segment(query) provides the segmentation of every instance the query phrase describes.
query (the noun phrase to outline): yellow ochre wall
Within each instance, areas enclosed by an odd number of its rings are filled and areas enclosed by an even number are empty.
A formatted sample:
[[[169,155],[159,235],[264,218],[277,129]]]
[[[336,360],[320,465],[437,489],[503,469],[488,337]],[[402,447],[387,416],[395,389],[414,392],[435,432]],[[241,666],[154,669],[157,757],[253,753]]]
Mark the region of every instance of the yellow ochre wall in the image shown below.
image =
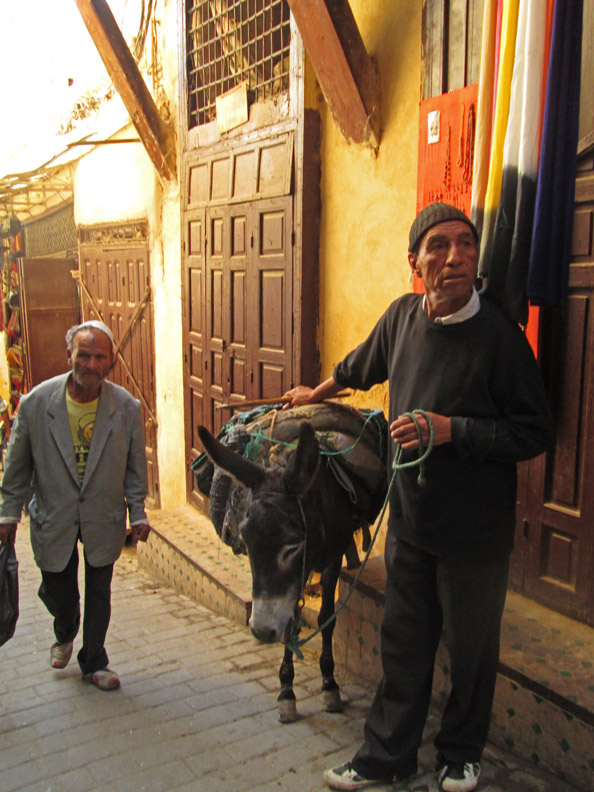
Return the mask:
[[[180,247],[180,179],[167,183],[161,181],[143,146],[137,143],[97,147],[77,162],[74,177],[75,219],[77,225],[119,222],[126,220],[147,220],[150,228],[149,251],[154,327],[158,473],[162,508],[170,508],[186,501],[186,479],[184,433],[181,252]],[[160,37],[159,60],[162,82],[162,92],[153,91],[159,103],[161,94],[167,98],[170,118],[178,118],[178,33],[177,0],[163,0],[157,7],[158,28]],[[134,128],[129,121],[114,137],[138,137]],[[145,80],[150,86],[150,78],[145,74]]]
[[[405,0],[349,0],[368,53],[377,67],[380,97],[381,141],[377,154],[365,146],[347,142],[339,131],[317,85],[310,63],[306,71],[306,103],[320,112],[322,123],[321,165],[322,169],[321,188],[322,206],[320,252],[320,319],[318,337],[323,379],[330,375],[335,364],[350,350],[365,338],[383,311],[393,299],[412,289],[407,258],[408,232],[415,213],[421,62],[421,27],[422,3]],[[387,394],[383,385],[366,394],[358,393],[352,401],[359,406],[387,408]]]

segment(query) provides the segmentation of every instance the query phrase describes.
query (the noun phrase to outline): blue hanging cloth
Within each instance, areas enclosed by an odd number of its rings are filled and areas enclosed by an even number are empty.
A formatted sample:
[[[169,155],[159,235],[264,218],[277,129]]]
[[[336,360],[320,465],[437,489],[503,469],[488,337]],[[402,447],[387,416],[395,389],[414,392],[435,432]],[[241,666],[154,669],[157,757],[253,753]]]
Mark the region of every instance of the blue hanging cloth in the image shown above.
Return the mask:
[[[573,222],[580,97],[583,0],[556,0],[554,14],[538,183],[527,287],[527,294],[532,304],[560,308],[567,299]]]

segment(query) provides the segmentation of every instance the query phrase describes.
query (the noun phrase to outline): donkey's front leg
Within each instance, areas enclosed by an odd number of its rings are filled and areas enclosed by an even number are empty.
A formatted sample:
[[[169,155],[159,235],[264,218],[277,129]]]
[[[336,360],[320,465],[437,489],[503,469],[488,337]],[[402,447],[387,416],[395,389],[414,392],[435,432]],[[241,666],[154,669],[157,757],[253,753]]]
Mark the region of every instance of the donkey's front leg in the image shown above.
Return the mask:
[[[278,704],[279,720],[283,723],[289,723],[297,720],[296,699],[293,690],[294,670],[293,653],[289,648],[285,648],[284,653],[283,661],[280,668],[279,675],[281,686],[281,690],[277,700]]]
[[[333,619],[322,631],[322,652],[320,658],[320,668],[322,675],[322,690],[325,709],[328,712],[343,712],[343,707],[339,687],[334,678],[334,665],[332,642],[335,620]],[[335,600],[335,592],[342,561],[342,554],[324,570],[321,576],[322,595],[320,611],[318,619],[319,628],[334,614]]]

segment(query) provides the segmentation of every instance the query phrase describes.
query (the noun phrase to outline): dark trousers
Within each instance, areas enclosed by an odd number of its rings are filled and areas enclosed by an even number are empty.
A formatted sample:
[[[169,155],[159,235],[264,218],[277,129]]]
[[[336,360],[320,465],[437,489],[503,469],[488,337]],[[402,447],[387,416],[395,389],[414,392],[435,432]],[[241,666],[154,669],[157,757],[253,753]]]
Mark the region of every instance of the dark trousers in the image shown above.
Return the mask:
[[[111,583],[113,572],[113,564],[101,567],[94,567],[89,564],[85,555],[85,592],[82,647],[77,656],[78,661],[83,674],[91,673],[108,666],[108,658],[104,645],[111,614]],[[78,632],[80,624],[80,599],[78,583],[78,549],[75,543],[71,558],[63,571],[56,573],[41,570],[42,581],[38,594],[54,618],[54,630],[57,641],[61,643],[73,641]]]
[[[381,649],[384,675],[371,706],[364,728],[364,743],[352,760],[356,771],[368,778],[405,778],[417,771],[417,756],[430,704],[435,655],[442,632],[450,655],[452,689],[442,716],[441,727],[435,740],[439,761],[474,762],[480,759],[487,737],[494,693],[499,653],[500,627],[507,588],[509,559],[468,563],[447,562],[394,538],[389,530],[386,545],[387,585]]]

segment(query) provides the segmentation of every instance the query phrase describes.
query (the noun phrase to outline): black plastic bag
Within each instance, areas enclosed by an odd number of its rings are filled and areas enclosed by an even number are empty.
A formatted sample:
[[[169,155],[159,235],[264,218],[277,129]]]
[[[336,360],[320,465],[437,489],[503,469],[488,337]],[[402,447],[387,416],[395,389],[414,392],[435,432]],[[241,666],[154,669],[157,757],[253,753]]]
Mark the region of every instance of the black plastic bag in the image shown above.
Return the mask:
[[[18,565],[13,541],[9,539],[6,544],[0,547],[0,646],[7,642],[14,634],[19,612]]]

